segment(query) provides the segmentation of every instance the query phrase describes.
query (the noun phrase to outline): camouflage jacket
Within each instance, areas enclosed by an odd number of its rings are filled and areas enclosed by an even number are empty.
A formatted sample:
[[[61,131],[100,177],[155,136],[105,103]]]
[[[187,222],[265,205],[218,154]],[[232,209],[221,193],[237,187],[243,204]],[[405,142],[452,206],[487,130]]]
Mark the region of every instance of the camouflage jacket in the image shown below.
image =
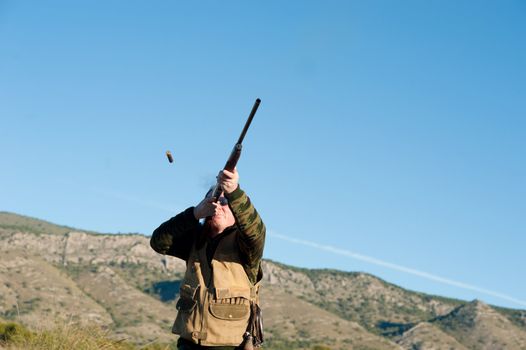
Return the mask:
[[[262,276],[260,263],[262,258],[266,231],[264,223],[244,191],[239,187],[230,194],[225,194],[232,212],[236,220],[236,224],[228,228],[221,234],[212,239],[204,235],[203,227],[195,217],[193,213],[194,206],[189,208],[162,224],[153,232],[150,242],[151,247],[158,253],[174,256],[187,261],[193,244],[200,245],[207,241],[207,255],[209,263],[220,240],[227,235],[237,230],[237,240],[243,265],[249,279],[253,284],[260,280]]]

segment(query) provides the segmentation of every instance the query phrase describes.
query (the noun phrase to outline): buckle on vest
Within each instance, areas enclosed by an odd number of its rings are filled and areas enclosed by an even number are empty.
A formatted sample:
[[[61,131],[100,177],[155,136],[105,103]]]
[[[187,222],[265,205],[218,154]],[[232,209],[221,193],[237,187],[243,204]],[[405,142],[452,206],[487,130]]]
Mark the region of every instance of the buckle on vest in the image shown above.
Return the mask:
[[[207,336],[207,334],[208,333],[204,332],[193,331],[191,334],[193,338],[201,340],[205,340]]]

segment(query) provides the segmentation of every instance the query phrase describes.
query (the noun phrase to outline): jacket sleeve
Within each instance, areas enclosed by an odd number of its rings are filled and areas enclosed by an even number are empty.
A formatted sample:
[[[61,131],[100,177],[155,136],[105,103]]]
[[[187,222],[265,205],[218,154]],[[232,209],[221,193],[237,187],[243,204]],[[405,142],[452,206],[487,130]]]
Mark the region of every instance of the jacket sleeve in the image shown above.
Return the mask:
[[[229,194],[225,194],[229,202],[229,205],[234,215],[239,232],[237,238],[238,244],[247,274],[252,283],[255,283],[261,279],[260,263],[263,255],[266,229],[262,220],[249,198],[239,186],[236,190]]]
[[[182,259],[186,261],[188,260],[189,254],[200,226],[199,222],[193,214],[193,207],[190,207],[162,224],[153,232],[150,242],[151,247],[158,253],[174,256]]]

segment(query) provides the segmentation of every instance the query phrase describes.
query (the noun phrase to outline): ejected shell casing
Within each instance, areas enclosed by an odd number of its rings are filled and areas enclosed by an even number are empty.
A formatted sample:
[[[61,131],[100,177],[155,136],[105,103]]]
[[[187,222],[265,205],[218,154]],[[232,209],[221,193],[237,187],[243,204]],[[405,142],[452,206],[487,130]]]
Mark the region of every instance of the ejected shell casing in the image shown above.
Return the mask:
[[[166,155],[168,159],[169,162],[172,163],[173,163],[173,159],[172,155],[170,151],[166,151]]]

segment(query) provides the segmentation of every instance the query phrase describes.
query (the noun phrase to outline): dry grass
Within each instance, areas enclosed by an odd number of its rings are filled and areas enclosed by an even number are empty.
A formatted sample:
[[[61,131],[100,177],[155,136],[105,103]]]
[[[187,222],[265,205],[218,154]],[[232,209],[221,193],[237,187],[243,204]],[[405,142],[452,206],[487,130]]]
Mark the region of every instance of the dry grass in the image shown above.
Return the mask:
[[[134,350],[139,348],[135,345],[121,340],[114,340],[110,338],[111,333],[96,326],[84,326],[72,323],[57,323],[53,328],[44,330],[32,331],[16,323],[0,323],[0,349],[13,350],[39,350],[43,349],[56,350],[68,350],[72,349],[85,350]],[[173,346],[160,344],[149,344],[139,349],[158,350],[168,350],[173,349]]]

